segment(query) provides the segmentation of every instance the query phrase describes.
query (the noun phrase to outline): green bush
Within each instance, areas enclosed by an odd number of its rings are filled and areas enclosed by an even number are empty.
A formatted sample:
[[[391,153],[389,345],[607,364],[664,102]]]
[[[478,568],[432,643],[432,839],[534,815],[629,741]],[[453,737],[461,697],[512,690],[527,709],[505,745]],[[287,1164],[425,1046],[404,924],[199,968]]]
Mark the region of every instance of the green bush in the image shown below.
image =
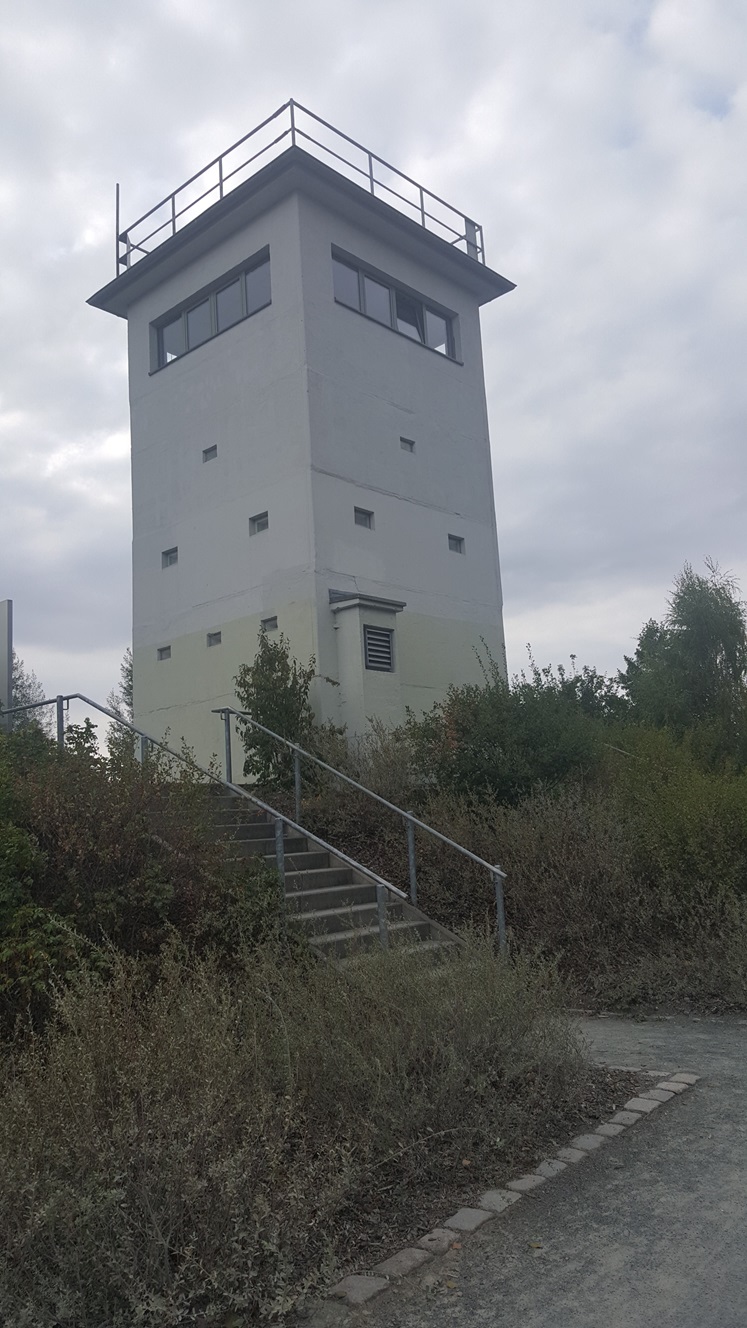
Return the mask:
[[[243,1322],[265,1321],[287,1309],[302,1290],[332,1276],[358,1249],[370,1252],[392,1237],[393,1219],[416,1224],[443,1187],[470,1184],[462,1162],[490,1166],[495,1179],[568,1128],[568,1116],[592,1078],[558,1010],[562,992],[548,967],[496,962],[491,943],[473,937],[459,955],[437,967],[392,951],[349,966],[278,964],[274,953],[254,952],[230,983],[211,963],[168,957],[154,989],[134,960],[119,960],[107,985],[87,974],[59,995],[56,1023],[22,1050],[7,1050],[0,1099],[0,1320],[9,1328],[151,1328],[219,1322],[232,1312]]]

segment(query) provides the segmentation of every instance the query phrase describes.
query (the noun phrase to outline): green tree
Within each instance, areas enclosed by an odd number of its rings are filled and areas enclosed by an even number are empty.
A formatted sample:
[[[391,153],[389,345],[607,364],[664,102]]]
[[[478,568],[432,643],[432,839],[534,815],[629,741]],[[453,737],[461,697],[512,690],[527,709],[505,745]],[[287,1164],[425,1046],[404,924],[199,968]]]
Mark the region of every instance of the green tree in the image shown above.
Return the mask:
[[[252,664],[243,664],[234,680],[240,706],[255,720],[279,735],[308,748],[316,725],[309,697],[310,687],[316,671],[315,657],[311,657],[307,665],[303,665],[291,656],[289,643],[283,632],[271,638],[262,628],[259,633],[257,650]],[[244,774],[265,786],[289,787],[293,781],[293,755],[281,744],[240,720],[239,724],[245,751]]]
[[[13,658],[12,706],[17,707],[35,704],[45,699],[45,690],[33,670],[27,667],[14,650]],[[54,707],[41,708],[14,716],[12,720],[12,728],[16,730],[33,726],[51,735],[54,725]]]
[[[698,574],[688,562],[675,580],[667,614],[661,623],[651,619],[642,629],[633,658],[625,656],[626,668],[619,676],[620,683],[630,700],[634,719],[660,727],[667,727],[680,737],[689,731],[714,760],[729,758],[743,764],[747,759],[747,605],[740,597],[737,582],[710,560],[706,560],[706,575]]]
[[[120,683],[118,687],[111,690],[107,698],[107,704],[119,717],[132,722],[134,710],[133,705],[133,659],[131,647],[127,646],[120,667]]]

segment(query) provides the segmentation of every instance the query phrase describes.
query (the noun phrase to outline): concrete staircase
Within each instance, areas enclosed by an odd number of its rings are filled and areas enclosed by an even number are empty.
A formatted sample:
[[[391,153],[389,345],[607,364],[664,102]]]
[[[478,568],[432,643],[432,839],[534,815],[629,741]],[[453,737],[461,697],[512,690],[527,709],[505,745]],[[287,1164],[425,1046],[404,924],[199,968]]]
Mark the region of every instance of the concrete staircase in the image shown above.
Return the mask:
[[[284,843],[286,900],[289,916],[306,934],[316,949],[325,957],[341,959],[380,945],[375,885],[362,873],[285,827]],[[216,834],[230,843],[232,857],[243,858],[259,855],[273,868],[276,864],[274,821],[247,802],[226,791],[212,795]],[[417,949],[418,953],[437,953],[458,944],[458,939],[409,903],[387,892],[387,920],[390,945]]]

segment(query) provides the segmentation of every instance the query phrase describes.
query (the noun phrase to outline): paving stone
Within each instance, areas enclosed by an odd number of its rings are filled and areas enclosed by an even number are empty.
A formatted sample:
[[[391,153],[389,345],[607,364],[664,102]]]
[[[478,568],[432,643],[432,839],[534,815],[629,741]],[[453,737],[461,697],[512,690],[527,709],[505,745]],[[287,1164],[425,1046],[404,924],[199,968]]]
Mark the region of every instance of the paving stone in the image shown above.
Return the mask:
[[[414,1248],[410,1247],[402,1250],[375,1266],[372,1271],[375,1275],[387,1277],[391,1281],[407,1275],[430,1260],[431,1254],[423,1248]]]
[[[346,1277],[331,1290],[330,1295],[344,1300],[349,1304],[355,1306],[363,1304],[382,1292],[390,1285],[386,1277],[376,1276],[350,1275]]]
[[[519,1200],[520,1195],[516,1193],[501,1189],[486,1191],[480,1196],[479,1203],[480,1207],[495,1213],[499,1213]]]
[[[636,1097],[625,1103],[625,1109],[628,1110],[648,1114],[657,1108],[660,1104],[657,1100],[649,1098]]]
[[[668,1080],[658,1084],[657,1088],[679,1094],[685,1092],[689,1086],[689,1085],[683,1082],[677,1082]]]
[[[570,1147],[560,1148],[557,1154],[558,1158],[570,1164],[577,1163],[587,1158],[588,1153],[582,1150]]]
[[[700,1076],[686,1072],[679,1072],[669,1076],[673,1081],[686,1084],[687,1085],[693,1085],[699,1081]]]
[[[643,1094],[642,1096],[647,1099],[652,1099],[662,1103],[670,1100],[674,1096],[674,1092],[664,1090],[660,1088],[652,1088]]]
[[[463,1207],[444,1222],[444,1227],[448,1227],[458,1231],[471,1232],[493,1217],[495,1213],[476,1208]]]
[[[590,1152],[602,1146],[603,1140],[599,1135],[593,1134],[586,1134],[574,1138],[571,1142],[571,1146],[587,1152]]]
[[[605,1122],[596,1129],[595,1133],[604,1137],[615,1137],[624,1131],[625,1125],[622,1123]]]
[[[612,1117],[610,1123],[615,1124],[620,1124],[625,1126],[629,1126],[634,1124],[641,1119],[641,1113],[625,1110],[621,1110]]]
[[[520,1193],[522,1193],[530,1191],[545,1183],[546,1177],[535,1174],[527,1174],[507,1183],[507,1189]]]
[[[456,1237],[456,1233],[452,1230],[448,1230],[444,1228],[435,1228],[418,1240],[417,1245],[424,1250],[433,1255],[441,1255],[448,1251]]]
[[[567,1168],[567,1163],[561,1160],[555,1159],[548,1159],[540,1163],[536,1169],[536,1174],[542,1176],[548,1180],[559,1174]]]

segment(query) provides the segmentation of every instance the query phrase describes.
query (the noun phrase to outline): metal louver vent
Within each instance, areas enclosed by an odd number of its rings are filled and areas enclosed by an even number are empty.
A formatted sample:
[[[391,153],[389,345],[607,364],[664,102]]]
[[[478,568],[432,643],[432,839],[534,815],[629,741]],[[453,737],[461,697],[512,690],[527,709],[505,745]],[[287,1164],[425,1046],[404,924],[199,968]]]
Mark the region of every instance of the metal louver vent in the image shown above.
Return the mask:
[[[364,625],[364,643],[365,665],[366,669],[391,672],[394,670],[393,654],[393,634],[391,630]]]

